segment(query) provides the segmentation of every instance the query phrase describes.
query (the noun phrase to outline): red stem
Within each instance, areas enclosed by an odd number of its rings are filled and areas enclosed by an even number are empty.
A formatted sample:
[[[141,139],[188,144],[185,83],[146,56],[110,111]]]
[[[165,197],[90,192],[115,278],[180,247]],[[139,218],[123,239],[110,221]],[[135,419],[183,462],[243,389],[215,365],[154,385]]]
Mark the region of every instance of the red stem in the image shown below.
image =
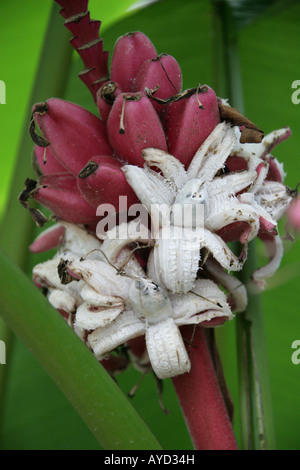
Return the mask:
[[[96,102],[96,92],[104,82],[108,80],[108,52],[103,50],[103,40],[99,38],[99,32],[101,21],[90,20],[90,14],[88,10],[88,0],[55,0],[62,8],[60,12],[65,19],[64,25],[69,29],[73,36],[70,41],[70,43],[80,56],[84,64],[85,68],[79,75],[80,78],[89,89],[92,94]]]
[[[229,417],[219,385],[203,328],[197,327],[193,339],[193,346],[190,346],[191,372],[173,378],[173,382],[189,432],[196,450],[238,450],[237,444]],[[191,337],[191,327],[186,327],[182,330],[184,337]]]

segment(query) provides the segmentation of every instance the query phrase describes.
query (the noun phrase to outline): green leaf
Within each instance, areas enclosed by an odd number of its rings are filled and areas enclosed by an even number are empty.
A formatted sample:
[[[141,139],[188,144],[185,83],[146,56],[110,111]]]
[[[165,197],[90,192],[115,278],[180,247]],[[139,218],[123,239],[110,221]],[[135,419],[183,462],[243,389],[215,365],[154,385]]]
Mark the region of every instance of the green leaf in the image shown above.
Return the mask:
[[[34,230],[34,224],[18,200],[18,196],[24,184],[25,179],[33,174],[31,159],[23,157],[31,154],[33,145],[28,132],[28,125],[31,115],[31,104],[26,103],[27,107],[23,128],[21,133],[18,151],[15,161],[15,166],[9,192],[7,196],[7,205],[1,221],[0,242],[1,246],[22,269],[26,269],[29,253],[28,246],[32,239]],[[65,43],[69,36],[58,21],[58,5],[53,5],[48,28],[45,35],[44,43],[36,79],[30,97],[31,102],[43,100],[44,94],[53,93],[61,94],[64,90],[70,64],[71,52],[67,45],[58,48],[61,42]],[[0,318],[0,339],[6,343],[6,353],[9,358],[13,345],[13,336],[8,326]],[[8,370],[8,366],[0,369],[0,407],[2,412],[2,405],[5,392],[5,386]],[[52,39],[53,31],[56,30],[55,39]],[[53,73],[53,68],[57,67],[57,73]]]
[[[91,14],[91,18],[100,18],[102,23],[101,28],[101,34],[107,29],[119,21],[122,21],[124,17],[129,16],[138,8],[137,3],[142,3],[135,0],[126,0],[94,1],[93,0],[89,2],[89,9]]]
[[[44,368],[63,392],[96,437],[101,445],[106,449],[136,450],[141,449],[156,450],[161,448],[157,441],[125,397],[120,391],[117,385],[84,344],[36,288],[30,280],[11,261],[1,250],[0,255],[0,305],[1,315],[15,333],[26,345],[38,359]]]
[[[35,0],[22,1],[17,0],[13,2],[4,1],[0,2],[1,27],[0,32],[0,40],[3,45],[0,52],[0,62],[1,66],[0,77],[6,84],[6,105],[0,105],[0,128],[1,148],[0,171],[1,175],[0,198],[0,216],[4,215],[4,211],[10,194],[10,187],[14,180],[14,171],[17,153],[21,144],[20,139],[28,125],[28,106],[33,105],[30,101],[33,84],[51,8],[53,1],[49,0],[40,3],[38,7]],[[19,177],[25,179],[23,172],[19,171]],[[38,99],[45,99],[44,95]],[[25,153],[29,151],[24,148]],[[27,159],[29,168],[30,163]]]
[[[221,0],[221,2],[227,3],[230,7],[238,29],[240,29],[248,25],[257,19],[268,15],[272,15],[277,12],[281,9],[287,7],[289,3],[293,3],[293,0],[225,0]]]

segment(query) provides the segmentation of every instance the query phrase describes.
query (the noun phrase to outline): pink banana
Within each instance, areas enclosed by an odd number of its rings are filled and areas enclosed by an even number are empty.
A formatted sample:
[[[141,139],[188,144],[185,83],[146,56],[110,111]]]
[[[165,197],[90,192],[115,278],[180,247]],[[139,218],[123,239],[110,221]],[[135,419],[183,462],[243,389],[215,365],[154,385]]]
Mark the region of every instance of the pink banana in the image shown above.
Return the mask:
[[[77,187],[76,180],[72,175],[60,174],[42,176],[40,182],[40,188],[34,193],[33,198],[51,211],[59,218],[73,223],[82,224],[86,224],[94,222],[97,220],[96,211],[82,196]]]
[[[143,93],[122,93],[116,99],[114,103],[107,122],[108,135],[112,148],[118,157],[127,162],[134,165],[143,166],[144,162],[141,155],[142,150],[149,147],[152,147],[167,151],[166,139],[161,122],[150,101]]]
[[[180,67],[175,58],[170,55],[162,54],[154,59],[148,60],[141,65],[134,83],[134,91],[140,91],[144,92],[152,99],[152,103],[156,111],[161,115],[162,115],[167,105],[160,100],[165,100],[177,94],[181,91],[182,83],[182,76]]]
[[[148,37],[144,34],[140,32],[133,32],[120,37],[116,42],[111,63],[111,80],[119,84],[123,92],[132,91],[135,78],[139,69],[144,61],[155,58],[157,55],[156,49]]]
[[[60,242],[65,231],[65,229],[62,225],[56,224],[49,228],[43,231],[34,241],[30,246],[30,251],[34,253],[40,253],[54,248],[58,246]]]
[[[119,196],[127,196],[127,208],[138,201],[138,200],[134,192],[127,182],[124,174],[121,168],[121,163],[112,157],[102,156],[96,156],[82,169],[77,178],[77,185],[81,193],[88,203],[97,208],[99,205],[104,203],[111,204],[115,207],[116,211],[119,212]]]
[[[271,156],[268,160],[269,166],[269,170],[267,175],[266,180],[281,182],[282,182],[282,176],[273,158]]]
[[[39,127],[44,136],[50,144],[49,148],[57,160],[74,175],[77,175],[89,160],[89,159],[98,154],[112,155],[112,151],[107,138],[105,124],[97,117],[80,106],[61,99],[52,98],[45,103],[40,103],[33,108],[33,118]]]
[[[37,171],[37,172],[45,175],[49,174],[58,173],[69,173],[69,171],[55,158],[50,149],[49,146],[44,148],[37,145],[35,145],[33,152],[33,164]]]
[[[217,98],[213,90],[208,85],[204,85],[196,89],[192,90],[190,96],[186,91],[186,96],[170,104],[166,111],[164,121],[169,152],[178,159],[187,167],[197,150],[204,141],[220,121]]]

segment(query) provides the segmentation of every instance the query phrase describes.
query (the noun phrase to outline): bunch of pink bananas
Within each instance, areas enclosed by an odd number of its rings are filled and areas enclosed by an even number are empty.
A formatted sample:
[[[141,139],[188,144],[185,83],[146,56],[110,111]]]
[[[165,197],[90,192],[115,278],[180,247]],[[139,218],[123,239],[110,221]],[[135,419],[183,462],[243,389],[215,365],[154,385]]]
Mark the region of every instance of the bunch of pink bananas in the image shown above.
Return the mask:
[[[155,47],[143,33],[137,32],[120,37],[116,44],[112,58],[110,75],[108,71],[108,54],[102,50],[102,42],[98,37],[100,22],[91,21],[87,9],[87,0],[74,2],[58,1],[64,8],[61,13],[66,18],[65,23],[74,36],[71,42],[82,58],[85,68],[79,76],[91,91],[99,112],[99,118],[78,105],[59,99],[53,98],[34,106],[30,130],[35,143],[34,158],[39,175],[39,183],[27,185],[26,198],[32,197],[49,209],[58,217],[73,223],[92,224],[97,221],[96,208],[103,203],[112,204],[118,211],[119,195],[127,196],[128,207],[138,200],[127,182],[121,168],[124,163],[143,166],[142,150],[151,147],[167,151],[178,159],[187,167],[198,148],[221,120],[218,100],[213,90],[207,84],[182,92],[182,77],[180,67],[173,56],[165,54],[157,55]],[[36,124],[40,130],[39,136],[36,131]]]
[[[65,26],[74,34],[70,42],[80,55],[85,67],[79,75],[91,92],[99,113],[99,117],[76,104],[55,98],[36,104],[33,108],[30,132],[35,143],[34,159],[39,181],[28,180],[20,198],[21,203],[30,210],[38,225],[42,226],[47,219],[38,211],[30,207],[28,200],[32,198],[50,210],[57,218],[76,224],[83,224],[94,233],[98,221],[97,208],[102,204],[110,204],[117,213],[125,209],[120,206],[120,196],[127,196],[127,208],[138,201],[136,194],[126,179],[121,167],[127,164],[143,167],[145,161],[142,155],[143,150],[153,148],[167,152],[181,162],[187,169],[195,153],[220,122],[227,121],[238,127],[241,132],[240,143],[262,142],[263,131],[217,96],[209,86],[205,85],[182,91],[182,76],[180,68],[175,58],[167,54],[158,55],[153,43],[141,32],[130,33],[118,38],[111,61],[110,74],[108,68],[108,55],[99,36],[100,21],[91,20],[88,9],[88,0],[68,1],[56,1],[64,8],[60,11],[65,20]],[[227,225],[216,232],[226,241],[240,240],[247,229],[247,223],[238,221]],[[262,161],[275,145],[289,136],[291,131],[287,128],[263,143],[264,148],[254,169],[259,174],[264,166]],[[226,160],[224,171],[237,172],[249,168],[248,156],[238,154],[235,149]],[[283,174],[277,161],[269,157],[267,162],[269,170],[264,180],[282,181]],[[269,234],[272,240],[276,234],[273,224],[268,224],[262,216],[260,235]],[[51,236],[56,244],[61,229]],[[36,250],[44,249],[44,241],[40,246],[35,245]]]

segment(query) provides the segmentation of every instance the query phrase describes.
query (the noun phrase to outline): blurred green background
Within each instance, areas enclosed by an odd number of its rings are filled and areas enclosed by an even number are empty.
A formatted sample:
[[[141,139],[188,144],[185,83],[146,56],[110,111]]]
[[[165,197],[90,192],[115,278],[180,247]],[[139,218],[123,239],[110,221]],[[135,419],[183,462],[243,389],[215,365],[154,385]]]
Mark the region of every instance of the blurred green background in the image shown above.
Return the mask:
[[[292,103],[292,82],[300,78],[300,3],[295,1],[287,3],[285,8],[273,8],[274,3],[260,15],[239,29],[239,46],[242,81],[246,115],[267,133],[287,125],[292,128],[292,137],[274,150],[274,155],[283,162],[287,177],[285,183],[294,189],[300,178],[300,106]],[[7,364],[0,366],[8,369],[7,387],[1,424],[0,449],[98,449],[99,445],[63,395],[24,345],[15,338],[12,353],[7,359]],[[173,55],[181,65],[185,89],[200,82],[216,86],[213,37],[214,27],[210,2],[206,0],[164,0],[139,10],[125,11],[134,1],[116,0],[90,0],[91,18],[102,20],[100,34],[104,39],[104,49],[111,51],[117,38],[128,31],[141,30],[151,38],[159,53],[166,52]],[[15,159],[24,126],[29,126],[25,119],[30,97],[47,23],[53,0],[12,0],[0,0],[0,79],[6,83],[6,104],[0,104],[0,137],[1,155],[0,216],[4,213],[12,181]],[[279,450],[300,448],[299,426],[300,422],[300,366],[292,363],[292,342],[300,338],[299,302],[300,256],[299,237],[296,233],[295,244],[285,240],[285,255],[279,271],[268,283],[263,299],[272,398],[277,444]],[[165,449],[191,449],[191,443],[170,381],[164,381],[163,402],[170,412],[167,416],[161,411],[154,379],[150,374],[142,382],[132,402]],[[234,322],[230,322],[217,331],[227,380],[234,402],[238,404],[235,328]],[[83,68],[80,59],[73,53],[72,68],[65,98],[96,112],[91,96],[76,74]],[[139,378],[139,373],[131,369],[116,378],[124,393],[128,393]],[[239,441],[239,413],[237,408],[234,427]],[[32,254],[30,264],[35,264],[45,257]],[[265,261],[263,247],[258,246],[260,262]],[[283,235],[285,221],[281,222],[281,231]],[[31,155],[24,154],[24,159],[29,159]]]

